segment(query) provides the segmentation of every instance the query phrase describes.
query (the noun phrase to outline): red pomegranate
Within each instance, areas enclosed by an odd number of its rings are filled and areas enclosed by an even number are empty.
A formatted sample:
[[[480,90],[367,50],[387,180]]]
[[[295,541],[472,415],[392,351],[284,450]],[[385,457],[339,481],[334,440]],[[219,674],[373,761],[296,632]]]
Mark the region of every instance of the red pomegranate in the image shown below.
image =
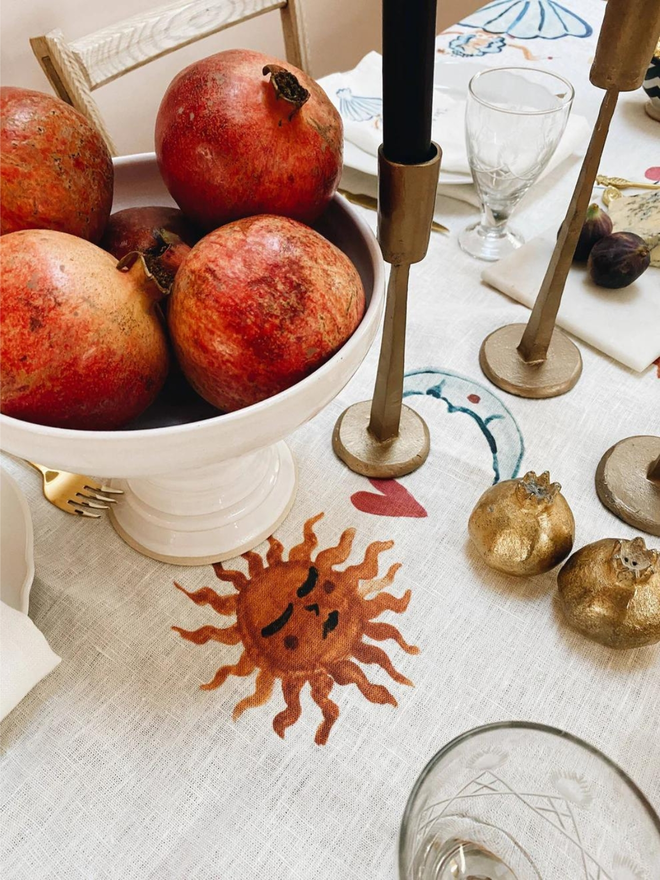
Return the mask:
[[[169,304],[168,319],[172,341],[183,372],[197,392],[214,406],[226,411],[239,409],[278,393],[304,378],[336,352],[357,327],[364,312],[365,300],[361,279],[347,256],[311,228],[285,217],[261,215],[233,222],[209,234],[196,245],[177,274]]]
[[[127,208],[111,215],[99,246],[119,259],[134,251],[142,253],[149,270],[156,276],[163,287],[169,288],[181,263],[191,248],[202,235],[178,209],[161,206],[147,206]]]
[[[157,301],[162,292],[145,272],[139,257],[129,271],[120,271],[113,256],[81,238],[50,230],[26,230],[0,237],[0,308],[2,315],[0,397],[0,410],[9,416],[51,426],[95,430],[118,428],[140,414],[154,399],[165,381],[168,367],[168,348]]]
[[[110,213],[113,194],[113,166],[109,151],[100,133],[84,116],[58,98],[32,90],[5,86],[0,89],[0,136],[2,205],[0,211],[0,234],[24,229],[41,228],[62,231],[96,242],[100,239]]]
[[[182,70],[169,86],[158,112],[155,135],[157,159],[164,182],[183,211],[207,231],[234,219],[261,213],[282,214],[309,224],[322,213],[338,186],[342,165],[343,132],[341,118],[321,87],[303,72],[285,62],[247,50],[232,50],[213,55]]]

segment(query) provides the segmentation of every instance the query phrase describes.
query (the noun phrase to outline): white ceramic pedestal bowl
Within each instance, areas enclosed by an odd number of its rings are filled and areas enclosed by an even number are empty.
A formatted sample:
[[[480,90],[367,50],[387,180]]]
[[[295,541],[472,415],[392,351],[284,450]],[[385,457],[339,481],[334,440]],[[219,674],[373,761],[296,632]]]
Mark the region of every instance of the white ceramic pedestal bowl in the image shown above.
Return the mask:
[[[296,469],[292,454],[282,439],[322,410],[343,388],[363,360],[377,332],[384,301],[384,277],[381,253],[372,231],[344,200],[336,196],[316,228],[350,257],[361,275],[368,304],[362,322],[347,343],[318,370],[286,391],[250,407],[223,416],[191,392],[178,399],[160,399],[129,430],[93,432],[51,428],[0,415],[0,442],[7,452],[63,470],[115,479],[114,484],[125,492],[111,514],[116,530],[133,548],[153,558],[182,565],[204,564],[230,558],[257,545],[274,531],[290,511],[296,492]],[[115,159],[115,199],[112,211],[135,205],[174,205],[161,180],[153,153]]]

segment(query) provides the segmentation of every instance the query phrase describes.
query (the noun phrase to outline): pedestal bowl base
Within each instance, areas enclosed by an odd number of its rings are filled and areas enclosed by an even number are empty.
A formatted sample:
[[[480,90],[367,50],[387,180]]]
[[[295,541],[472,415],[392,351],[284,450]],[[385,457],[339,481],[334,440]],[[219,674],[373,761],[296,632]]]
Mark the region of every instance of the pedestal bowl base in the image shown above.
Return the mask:
[[[111,511],[111,520],[118,534],[135,550],[157,560],[178,565],[201,565],[226,560],[251,549],[273,533],[289,513],[295,497],[297,480],[294,458],[285,442],[281,441],[271,446],[237,458],[200,468],[181,471],[170,475],[113,480],[112,485],[126,493]]]

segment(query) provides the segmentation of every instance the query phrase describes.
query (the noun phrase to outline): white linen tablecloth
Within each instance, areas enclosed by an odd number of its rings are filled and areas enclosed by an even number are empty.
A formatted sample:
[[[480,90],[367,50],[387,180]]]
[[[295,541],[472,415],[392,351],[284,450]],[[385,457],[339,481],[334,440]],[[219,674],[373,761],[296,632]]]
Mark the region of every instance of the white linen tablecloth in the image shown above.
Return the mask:
[[[375,345],[355,378],[333,404],[289,439],[299,466],[299,493],[291,514],[276,534],[286,550],[300,543],[304,522],[324,511],[316,527],[320,550],[335,546],[345,528],[357,529],[349,565],[358,564],[371,542],[395,542],[381,553],[379,575],[398,562],[403,564],[386,592],[411,599],[376,617],[398,629],[404,641],[373,641],[415,687],[394,680],[362,651],[357,666],[398,703],[373,703],[352,683],[332,688],[338,714],[324,746],[314,742],[322,711],[303,687],[300,718],[279,738],[272,721],[286,706],[278,686],[268,700],[231,720],[235,705],[254,691],[256,673],[230,677],[216,690],[199,690],[221,666],[237,662],[242,645],[191,644],[170,627],[230,626],[234,617],[220,617],[207,605],[196,605],[174,586],[175,579],[189,592],[207,586],[226,596],[234,589],[217,579],[211,566],[180,570],[145,558],[125,546],[105,519],[90,523],[63,515],[45,501],[33,471],[10,459],[6,463],[28,496],[35,527],[36,575],[31,596],[31,615],[63,663],[25,698],[2,724],[2,875],[7,880],[47,878],[185,878],[189,880],[396,880],[397,831],[411,786],[429,758],[455,735],[480,724],[509,719],[533,720],[566,729],[599,747],[627,771],[656,806],[660,805],[658,729],[660,710],[660,646],[618,653],[587,641],[564,624],[556,599],[556,572],[531,580],[513,580],[486,569],[469,546],[466,525],[475,500],[496,479],[548,468],[572,506],[577,524],[576,547],[601,538],[636,534],[601,506],[594,490],[594,471],[603,452],[621,437],[660,432],[660,379],[654,368],[639,376],[581,344],[585,373],[571,394],[545,402],[517,399],[489,386],[478,366],[479,344],[490,331],[504,323],[526,320],[529,311],[479,282],[482,265],[461,253],[453,236],[433,235],[427,260],[412,269],[407,358],[407,400],[429,423],[433,449],[425,466],[406,478],[377,487],[348,470],[331,452],[331,428],[346,405],[371,397],[379,349]],[[503,36],[505,51],[488,55],[488,63],[508,62],[507,52],[524,62],[518,43],[549,66],[561,52],[561,70],[575,82],[583,112],[593,121],[599,93],[586,83],[595,37],[566,36],[551,41]],[[624,97],[613,126],[602,170],[635,178],[659,160],[657,154],[640,157],[632,144],[651,134],[641,92]],[[577,162],[568,173],[553,172],[522,204],[516,221],[530,237],[562,217],[577,173]],[[442,216],[454,233],[474,215],[471,206],[446,200]],[[581,0],[572,5],[597,33],[603,0]],[[437,40],[441,49],[462,35],[464,48],[475,30],[463,24]],[[248,572],[244,559],[227,566]]]

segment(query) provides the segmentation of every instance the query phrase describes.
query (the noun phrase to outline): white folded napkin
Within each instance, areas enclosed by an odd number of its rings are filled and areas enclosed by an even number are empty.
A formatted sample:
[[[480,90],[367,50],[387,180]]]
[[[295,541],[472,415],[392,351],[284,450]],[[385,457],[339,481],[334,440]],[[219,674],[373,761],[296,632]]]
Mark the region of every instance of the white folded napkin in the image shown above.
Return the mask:
[[[329,75],[318,80],[341,114],[344,125],[345,139],[351,147],[346,150],[345,164],[367,173],[377,175],[377,152],[382,140],[382,56],[376,52],[371,52],[363,58],[353,70]],[[443,151],[440,186],[461,186],[452,196],[478,205],[478,199],[471,183],[471,175],[467,155],[464,123],[466,100],[457,98],[457,89],[445,90],[442,86],[442,61],[436,66],[436,84],[434,99],[432,135]],[[567,158],[577,152],[584,152],[590,135],[589,125],[583,117],[571,114],[562,138],[542,177],[549,173]],[[452,64],[452,81],[457,81],[456,72],[457,64]],[[469,75],[465,76],[465,95]],[[474,63],[467,73],[473,72]]]
[[[641,372],[660,356],[660,309],[658,305],[658,293],[660,289],[660,270],[651,267],[635,282],[625,289],[611,290],[598,287],[592,283],[583,265],[575,264],[571,269],[567,280],[557,321],[561,327],[633,370]],[[556,229],[546,232],[483,271],[482,280],[530,308],[534,303],[551,257],[556,241]]]
[[[43,635],[27,615],[8,606],[4,602],[0,602],[0,720],[6,716],[26,695],[29,691],[61,662],[61,658],[52,651]]]
[[[353,70],[329,75],[318,80],[341,114],[344,125],[345,139],[367,154],[376,157],[382,140],[382,56],[374,51],[366,55]],[[465,148],[464,127],[465,101],[458,101],[436,89],[434,95],[433,137],[443,146],[443,171],[471,176]]]

